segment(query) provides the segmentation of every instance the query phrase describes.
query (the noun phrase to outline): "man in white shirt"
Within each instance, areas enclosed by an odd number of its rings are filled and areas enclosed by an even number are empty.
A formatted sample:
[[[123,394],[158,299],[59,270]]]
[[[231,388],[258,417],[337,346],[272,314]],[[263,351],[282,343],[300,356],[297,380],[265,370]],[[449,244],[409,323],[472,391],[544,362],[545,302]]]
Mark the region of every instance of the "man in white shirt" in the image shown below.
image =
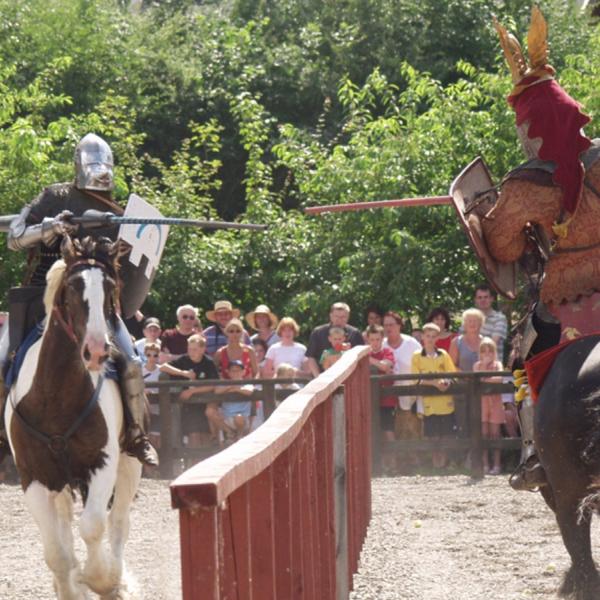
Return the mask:
[[[391,349],[394,355],[394,361],[393,374],[411,374],[412,357],[415,352],[422,350],[422,346],[415,338],[401,333],[402,319],[398,314],[390,310],[384,315],[383,322],[385,337],[383,346]],[[399,396],[399,405],[396,422],[400,427],[400,437],[406,439],[412,439],[421,437],[421,420],[412,409],[414,403],[416,399],[414,396]],[[407,385],[413,383],[410,381],[396,381],[394,385]],[[422,412],[422,408],[418,402],[417,407],[417,412]]]

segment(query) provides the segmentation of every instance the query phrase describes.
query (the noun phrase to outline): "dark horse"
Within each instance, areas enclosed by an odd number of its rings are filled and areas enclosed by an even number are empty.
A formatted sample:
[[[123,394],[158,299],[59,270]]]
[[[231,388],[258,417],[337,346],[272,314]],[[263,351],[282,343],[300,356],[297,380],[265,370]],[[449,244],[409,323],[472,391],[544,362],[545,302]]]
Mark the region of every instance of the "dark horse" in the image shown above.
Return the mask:
[[[600,507],[600,334],[581,338],[576,340],[559,353],[541,388],[535,414],[535,442],[540,460],[546,472],[548,486],[542,487],[541,491],[546,502],[555,513],[564,543],[569,553],[572,563],[564,578],[560,591],[561,596],[584,600],[600,599],[600,580],[591,552],[590,526],[593,512]]]

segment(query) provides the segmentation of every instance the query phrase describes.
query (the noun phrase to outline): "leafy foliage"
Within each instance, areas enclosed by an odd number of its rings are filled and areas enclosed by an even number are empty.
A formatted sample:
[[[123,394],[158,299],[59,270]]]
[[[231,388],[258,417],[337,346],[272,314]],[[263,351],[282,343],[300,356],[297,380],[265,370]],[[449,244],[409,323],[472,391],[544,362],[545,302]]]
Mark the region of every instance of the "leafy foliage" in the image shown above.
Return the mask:
[[[101,134],[111,143],[117,160],[117,198],[124,202],[131,190],[143,195],[169,216],[236,219],[270,224],[268,234],[223,231],[211,233],[172,228],[162,265],[144,310],[171,323],[176,305],[187,301],[206,309],[223,296],[246,310],[264,301],[279,313],[295,315],[305,331],[325,317],[329,303],[342,298],[358,310],[373,301],[421,317],[434,305],[445,304],[455,311],[470,303],[471,286],[482,277],[450,207],[370,211],[308,217],[300,209],[309,205],[448,193],[449,182],[477,155],[483,156],[497,179],[522,160],[514,133],[514,117],[504,99],[511,86],[490,20],[493,12],[525,39],[530,7],[520,2],[489,0],[347,0],[343,2],[239,0],[198,4],[188,0],[146,3],[136,10],[118,0],[0,0],[0,212],[14,214],[47,184],[72,178],[72,152],[77,140],[89,130]],[[563,84],[594,118],[599,113],[600,35],[569,3],[549,0],[541,5],[549,21],[553,60]],[[1,248],[0,298],[20,279],[24,257]],[[598,131],[593,122],[587,134]]]

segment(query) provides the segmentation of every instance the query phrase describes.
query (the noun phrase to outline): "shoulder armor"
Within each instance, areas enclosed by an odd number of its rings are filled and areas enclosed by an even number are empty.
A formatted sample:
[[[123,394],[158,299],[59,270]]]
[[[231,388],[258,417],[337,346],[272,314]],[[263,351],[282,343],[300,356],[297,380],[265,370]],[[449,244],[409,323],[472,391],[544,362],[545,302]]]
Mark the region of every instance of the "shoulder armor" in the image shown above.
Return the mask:
[[[9,227],[9,237],[14,238],[18,238],[22,236],[25,231],[27,224],[27,218],[31,210],[31,206],[32,205],[28,204],[21,210],[19,214],[11,223]]]

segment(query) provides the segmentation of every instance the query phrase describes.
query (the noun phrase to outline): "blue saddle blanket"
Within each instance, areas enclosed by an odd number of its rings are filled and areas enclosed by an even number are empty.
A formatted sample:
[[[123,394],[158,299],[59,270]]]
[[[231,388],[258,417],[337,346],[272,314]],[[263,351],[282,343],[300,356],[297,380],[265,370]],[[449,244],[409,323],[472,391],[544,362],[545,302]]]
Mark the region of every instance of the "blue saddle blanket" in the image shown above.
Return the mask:
[[[34,327],[25,338],[18,348],[13,359],[8,362],[8,367],[4,377],[6,388],[9,389],[17,379],[27,353],[30,348],[42,337],[44,326],[43,321]],[[104,374],[105,378],[118,381],[118,376],[115,363],[112,359],[106,360]]]

